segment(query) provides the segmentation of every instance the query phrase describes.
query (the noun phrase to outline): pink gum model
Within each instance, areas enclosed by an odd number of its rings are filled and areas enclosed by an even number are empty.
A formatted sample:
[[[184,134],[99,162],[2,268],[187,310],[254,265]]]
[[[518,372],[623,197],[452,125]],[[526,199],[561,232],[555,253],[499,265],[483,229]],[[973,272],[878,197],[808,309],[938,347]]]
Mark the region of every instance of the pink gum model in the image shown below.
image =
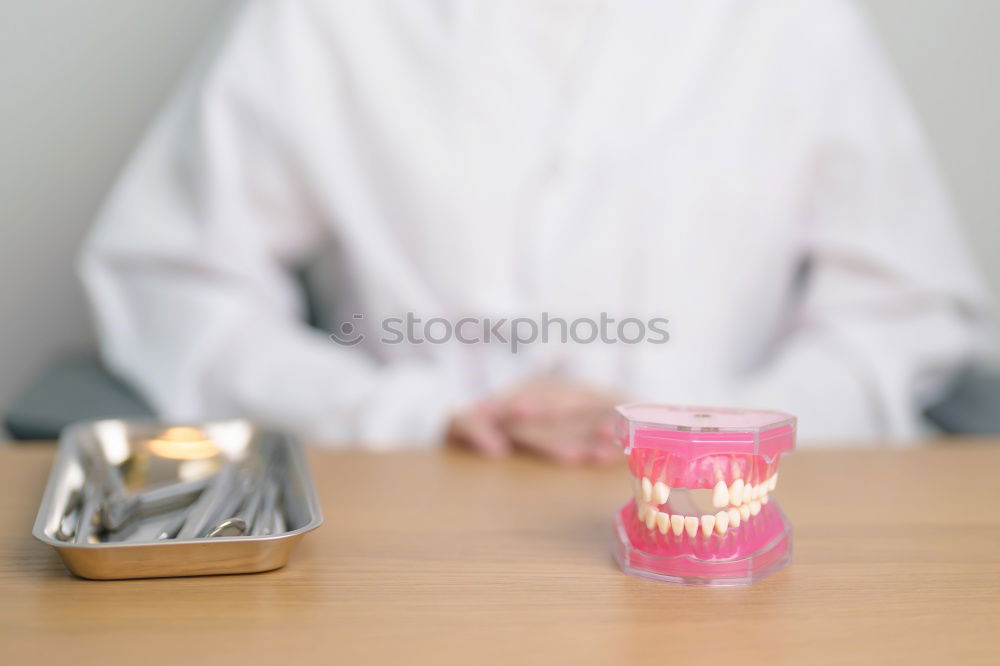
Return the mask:
[[[796,420],[792,415],[774,411],[637,404],[617,408],[617,435],[627,455],[634,497],[616,515],[615,558],[626,573],[658,581],[694,585],[735,585],[752,583],[787,565],[791,557],[791,525],[769,494],[776,488],[780,456],[794,448]],[[692,489],[710,494],[713,508],[700,508],[692,497]]]

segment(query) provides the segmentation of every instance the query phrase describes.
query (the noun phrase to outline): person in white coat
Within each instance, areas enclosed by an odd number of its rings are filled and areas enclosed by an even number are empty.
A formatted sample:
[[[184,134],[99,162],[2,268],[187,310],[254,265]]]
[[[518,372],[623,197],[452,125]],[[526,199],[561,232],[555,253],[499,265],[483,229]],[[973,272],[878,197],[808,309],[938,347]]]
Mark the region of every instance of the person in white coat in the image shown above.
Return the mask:
[[[525,447],[568,462],[610,457],[607,406],[622,399],[775,408],[797,413],[804,441],[911,441],[921,433],[919,407],[935,396],[975,350],[984,320],[984,298],[918,126],[860,13],[850,2],[518,0],[253,1],[243,6],[155,123],[114,189],[81,253],[81,274],[94,308],[106,363],[145,395],[165,419],[184,420],[241,415],[291,429],[319,442],[386,449],[439,442],[445,434],[487,454]],[[668,342],[528,343],[514,354],[509,343],[388,343],[378,327],[408,314],[423,318],[612,317],[667,320]],[[327,332],[308,327],[295,270],[321,257],[320,291],[337,315]],[[354,331],[353,345],[330,339]]]

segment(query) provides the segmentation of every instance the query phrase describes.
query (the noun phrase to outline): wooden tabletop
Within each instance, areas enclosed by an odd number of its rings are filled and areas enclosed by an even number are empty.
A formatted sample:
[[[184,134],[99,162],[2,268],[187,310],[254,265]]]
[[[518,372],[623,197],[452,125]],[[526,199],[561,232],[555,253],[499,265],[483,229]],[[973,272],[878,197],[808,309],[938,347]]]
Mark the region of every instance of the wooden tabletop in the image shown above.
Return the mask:
[[[807,451],[785,458],[776,497],[795,526],[795,560],[790,567],[751,587],[712,589],[668,586],[620,574],[610,555],[612,514],[630,494],[625,468],[560,469],[532,459],[488,461],[455,452],[382,454],[311,452],[310,459],[326,518],[325,526],[305,538],[285,569],[258,575],[100,582],[72,578],[54,552],[29,535],[54,449],[46,444],[0,448],[0,664],[305,664],[659,664],[709,661],[715,664],[1000,664],[1000,442],[950,442],[908,451]]]

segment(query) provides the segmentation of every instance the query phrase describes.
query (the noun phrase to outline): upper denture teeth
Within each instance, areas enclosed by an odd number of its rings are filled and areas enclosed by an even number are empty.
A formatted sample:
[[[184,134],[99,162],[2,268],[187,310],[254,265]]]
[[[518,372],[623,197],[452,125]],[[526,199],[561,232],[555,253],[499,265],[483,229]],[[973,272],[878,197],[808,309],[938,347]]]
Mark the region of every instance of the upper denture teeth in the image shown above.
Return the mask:
[[[715,530],[720,536],[725,534],[727,531],[729,523],[729,514],[728,510],[718,511],[715,517],[716,518],[715,525]]]
[[[670,516],[671,527],[672,531],[675,536],[680,536],[684,528],[684,516],[675,514]]]
[[[768,489],[773,492],[775,489],[778,477],[778,473],[776,471],[775,473],[768,482]]]
[[[741,479],[737,479],[730,485],[729,492],[730,503],[737,505],[741,503],[744,489],[744,481]]]
[[[693,538],[697,535],[699,526],[699,519],[694,516],[686,516],[684,519],[684,527],[689,537]]]
[[[712,535],[715,527],[716,517],[713,515],[706,514],[701,516],[701,527],[703,536],[708,537]]]
[[[652,484],[646,476],[641,479],[641,488],[643,500],[647,502],[650,502],[652,498]]]
[[[660,480],[653,485],[652,492],[652,498],[654,503],[660,505],[666,503],[670,492],[670,488]]]
[[[656,526],[661,534],[666,535],[670,527],[670,515],[665,512],[657,512],[656,519]]]
[[[766,493],[761,496],[760,501],[762,505],[768,503],[769,499],[768,494],[767,495]]]
[[[728,506],[730,499],[729,490],[724,481],[718,481],[713,490],[712,501],[714,506],[717,508]]]
[[[764,484],[762,483],[757,485],[753,486],[753,490],[751,498],[753,500],[758,500],[760,496],[764,489]]]
[[[754,489],[754,485],[748,484],[744,486],[741,504],[746,504],[751,501],[753,495]]]

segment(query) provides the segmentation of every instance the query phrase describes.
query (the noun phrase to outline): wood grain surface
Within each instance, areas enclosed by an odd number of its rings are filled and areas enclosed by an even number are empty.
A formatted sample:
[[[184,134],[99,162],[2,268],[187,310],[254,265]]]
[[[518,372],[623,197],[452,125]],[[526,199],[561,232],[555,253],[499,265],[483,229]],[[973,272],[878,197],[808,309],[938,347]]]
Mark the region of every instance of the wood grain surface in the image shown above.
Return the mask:
[[[776,498],[795,525],[795,560],[790,567],[751,587],[710,589],[668,586],[628,577],[618,571],[610,556],[612,513],[630,494],[625,467],[562,469],[526,457],[492,462],[455,452],[377,454],[312,451],[310,458],[327,523],[305,539],[285,569],[257,575],[99,582],[72,578],[53,551],[29,535],[54,451],[49,445],[0,446],[0,664],[421,664],[826,664],[999,664],[1000,655],[1000,441],[944,441],[926,448],[902,451],[839,450],[799,452],[784,459]]]

